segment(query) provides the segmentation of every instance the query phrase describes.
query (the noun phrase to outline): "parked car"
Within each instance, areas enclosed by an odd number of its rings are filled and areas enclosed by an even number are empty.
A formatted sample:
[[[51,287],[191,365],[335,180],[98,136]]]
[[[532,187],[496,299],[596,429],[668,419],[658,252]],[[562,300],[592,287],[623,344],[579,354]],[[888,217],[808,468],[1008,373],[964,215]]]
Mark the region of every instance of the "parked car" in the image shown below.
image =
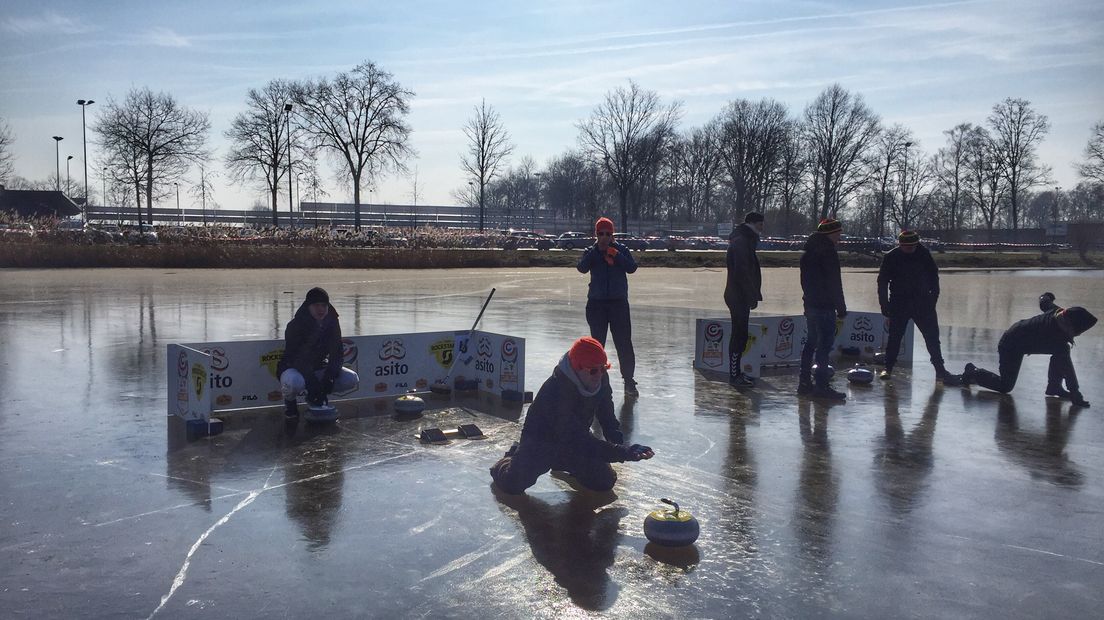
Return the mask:
[[[90,226],[85,229],[88,240],[93,243],[103,244],[114,243],[122,243],[124,239],[123,235],[118,226],[113,224],[102,224],[95,226]]]
[[[556,247],[566,250],[582,249],[593,245],[596,241],[595,237],[587,233],[579,232],[566,232],[559,235],[555,243]]]
[[[544,236],[535,232],[519,230],[509,230],[503,243],[503,249],[515,249],[528,248],[544,250],[551,249],[554,245],[552,241]]]
[[[634,251],[642,251],[649,248],[649,243],[648,239],[634,235],[631,233],[614,233],[614,240],[624,245]]]
[[[8,224],[0,225],[0,237],[5,239],[14,241],[21,240],[29,240],[35,236],[35,230],[32,224],[26,223],[14,223]]]

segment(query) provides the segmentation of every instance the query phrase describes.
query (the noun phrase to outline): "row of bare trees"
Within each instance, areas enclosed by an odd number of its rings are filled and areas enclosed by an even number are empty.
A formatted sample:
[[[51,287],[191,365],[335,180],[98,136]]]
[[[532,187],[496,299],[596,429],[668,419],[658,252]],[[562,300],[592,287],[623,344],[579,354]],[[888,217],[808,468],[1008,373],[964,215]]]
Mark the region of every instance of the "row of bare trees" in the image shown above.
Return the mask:
[[[469,192],[458,190],[455,197],[510,212],[536,213],[571,219],[597,216],[617,204],[623,228],[632,220],[659,220],[678,223],[733,221],[749,210],[769,211],[781,231],[801,230],[820,217],[850,217],[855,232],[883,236],[887,225],[957,230],[972,225],[1021,227],[1026,223],[1040,225],[1077,212],[1104,217],[1104,204],[1092,198],[1102,170],[1100,124],[1095,129],[1080,170],[1087,185],[1070,191],[1062,209],[1057,192],[1035,190],[1051,187],[1051,169],[1038,159],[1038,147],[1049,131],[1049,120],[1023,99],[1008,98],[994,105],[983,126],[965,122],[945,131],[946,143],[933,153],[926,153],[910,130],[902,125],[885,126],[863,99],[837,84],[824,89],[799,115],[792,115],[782,103],[771,99],[731,101],[706,125],[677,132],[681,103],[663,104],[657,94],[632,83],[610,92],[589,118],[578,124],[579,146],[553,159],[539,172],[528,156],[514,169],[504,165],[513,148],[501,118],[483,101],[465,130],[471,144],[463,166],[472,179]],[[471,166],[470,161],[494,162],[494,166]],[[1039,201],[1054,203],[1048,211],[1036,206]]]

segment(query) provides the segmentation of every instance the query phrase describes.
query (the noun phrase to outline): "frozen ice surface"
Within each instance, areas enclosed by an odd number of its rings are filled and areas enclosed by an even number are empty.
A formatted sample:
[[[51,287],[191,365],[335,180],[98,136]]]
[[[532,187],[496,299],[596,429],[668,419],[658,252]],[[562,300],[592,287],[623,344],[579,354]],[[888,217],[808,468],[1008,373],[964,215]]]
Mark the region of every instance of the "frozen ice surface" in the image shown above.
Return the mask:
[[[273,271],[53,270],[0,272],[0,602],[8,617],[557,617],[599,614],[620,617],[1096,617],[1104,606],[1104,401],[1101,327],[1078,339],[1074,358],[1091,410],[1044,398],[1046,358],[1030,357],[1011,396],[938,386],[918,335],[914,367],[866,388],[847,386],[848,402],[832,406],[796,399],[793,375],[766,377],[758,389],[742,395],[691,370],[693,318],[723,315],[724,271],[642,269],[630,279],[640,398],[626,401],[617,389],[614,402],[629,440],[656,448],[654,460],[616,466],[620,479],[611,497],[579,492],[547,475],[524,497],[495,496],[487,470],[518,435],[517,411],[493,416],[451,404],[413,421],[349,404],[337,425],[285,431],[278,411],[227,417],[226,433],[187,444],[166,420],[165,347],[168,343],[278,337],[308,288],[319,284],[329,291],[348,334],[467,329],[489,287],[498,287],[481,327],[527,338],[527,389],[536,390],[573,338],[585,334],[586,277],[566,269],[398,271]],[[1036,313],[1035,296],[1051,289],[1061,303],[1104,313],[1102,272],[945,272],[940,306],[944,354],[953,370],[970,361],[993,368],[997,338],[1010,322]],[[691,549],[667,553],[647,546],[641,524],[661,496],[675,499],[701,521],[702,536]],[[801,311],[795,270],[766,270],[764,314]],[[423,447],[412,436],[422,425],[448,426],[474,420],[489,439]],[[849,306],[875,310],[873,272],[845,273]]]

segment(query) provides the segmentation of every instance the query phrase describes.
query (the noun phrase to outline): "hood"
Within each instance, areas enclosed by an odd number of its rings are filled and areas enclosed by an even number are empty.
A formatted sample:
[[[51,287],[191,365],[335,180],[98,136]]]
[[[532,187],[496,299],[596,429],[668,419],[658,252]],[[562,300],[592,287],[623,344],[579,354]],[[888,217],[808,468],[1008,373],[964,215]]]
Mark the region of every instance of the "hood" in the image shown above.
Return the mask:
[[[743,223],[734,227],[729,236],[730,241],[738,235],[742,234],[756,240],[760,238],[759,234],[752,226],[747,223]]]
[[[572,383],[573,383],[581,395],[585,397],[590,397],[595,395],[602,389],[602,383],[599,383],[597,387],[592,391],[587,391],[580,381],[571,365],[567,354],[565,353],[557,366],[557,370]]]
[[[310,314],[309,308],[310,304],[306,301],[304,301],[297,310],[294,318],[297,320],[308,320],[313,321],[313,318]],[[330,319],[331,317],[335,319],[339,316],[333,305],[328,303],[329,310],[327,315],[326,320]]]
[[[1078,336],[1094,326],[1097,322],[1097,318],[1084,308],[1075,306],[1058,312],[1056,316],[1059,322],[1065,330],[1072,337]]]

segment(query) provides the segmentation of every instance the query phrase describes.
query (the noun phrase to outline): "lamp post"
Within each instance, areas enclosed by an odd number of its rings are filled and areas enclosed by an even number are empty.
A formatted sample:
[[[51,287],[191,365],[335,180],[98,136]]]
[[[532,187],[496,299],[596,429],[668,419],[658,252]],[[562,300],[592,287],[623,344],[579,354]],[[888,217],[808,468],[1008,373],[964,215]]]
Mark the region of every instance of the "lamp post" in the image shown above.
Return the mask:
[[[914,144],[910,141],[906,141],[903,145],[904,149],[904,156],[901,175],[902,195],[901,213],[903,217],[902,226],[909,229],[910,223],[907,214],[908,187],[907,186],[907,169],[909,164],[908,159],[908,149]]]
[[[82,107],[82,141],[83,151],[84,173],[84,203],[85,223],[87,223],[88,193],[88,178],[87,155],[86,128],[85,108],[95,102],[92,100],[79,99],[76,103]]]
[[[293,211],[294,201],[292,181],[292,155],[290,121],[290,115],[293,108],[292,104],[288,103],[284,106],[287,137],[288,171],[289,191],[289,218],[292,228],[295,228]]]
[[[60,162],[59,145],[61,140],[64,138],[60,136],[53,136],[55,143],[56,172],[56,191],[60,192]]]
[[[1060,186],[1055,186],[1055,194],[1054,201],[1052,209],[1052,226],[1056,228],[1057,224],[1057,220],[1059,216],[1059,200],[1060,196],[1061,188]]]
[[[176,200],[176,205],[178,213],[178,224],[182,223],[182,213],[180,208],[179,193],[179,183],[175,182],[173,184],[175,188]]]
[[[205,179],[205,170],[203,166],[201,166],[201,183],[200,187],[201,193],[201,205],[203,222],[203,226],[206,227],[207,223],[205,203],[206,188]]]
[[[67,198],[71,193],[70,184],[70,162],[74,157],[71,155],[67,155],[67,175],[66,194]]]
[[[541,191],[541,187],[540,183],[542,174],[541,172],[535,172],[534,175],[536,183],[536,198],[533,207],[533,216],[531,226],[531,230],[536,231],[536,226],[535,221],[540,203]]]
[[[469,200],[469,206],[474,200],[474,182],[468,180],[469,192],[470,195]],[[480,224],[482,223],[482,211],[480,211]],[[482,226],[480,225],[480,232],[482,232]]]
[[[102,168],[102,180],[103,190],[101,203],[106,207],[107,197],[106,184],[107,168],[106,166]],[[119,223],[120,229],[122,226],[122,216],[121,211],[118,214]]]

